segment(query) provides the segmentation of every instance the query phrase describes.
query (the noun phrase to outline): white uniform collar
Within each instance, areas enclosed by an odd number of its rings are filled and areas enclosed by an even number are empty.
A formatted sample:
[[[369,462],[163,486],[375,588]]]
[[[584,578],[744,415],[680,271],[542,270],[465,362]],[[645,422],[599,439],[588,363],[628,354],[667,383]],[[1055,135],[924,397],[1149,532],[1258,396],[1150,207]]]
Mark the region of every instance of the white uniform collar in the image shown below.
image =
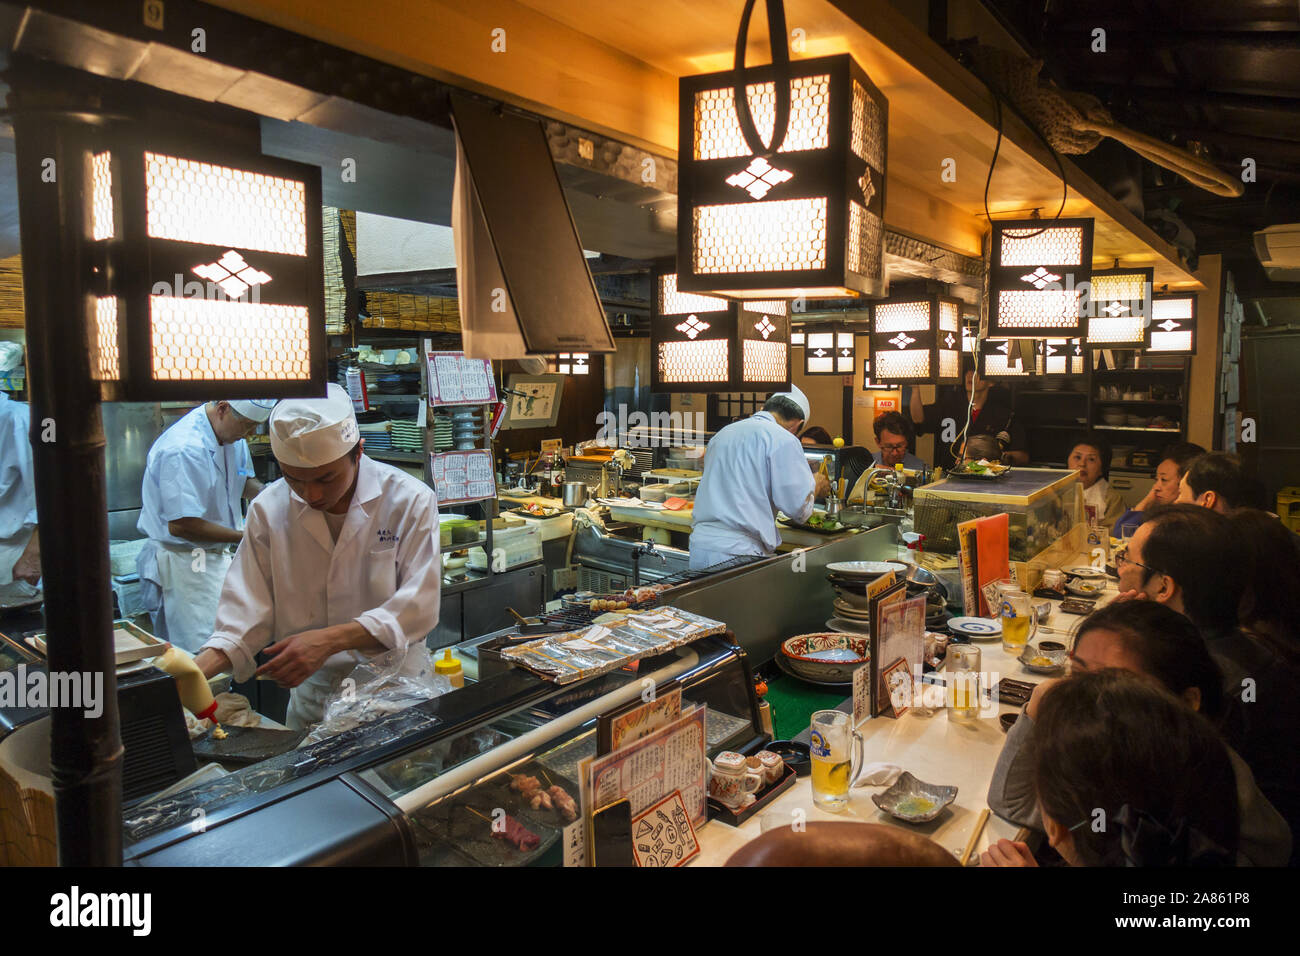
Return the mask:
[[[347,518],[336,542],[330,532],[323,513],[312,508],[286,484],[293,507],[293,519],[304,527],[317,543],[327,550],[342,547],[355,533],[357,527],[369,517],[369,512],[364,506],[380,497],[381,490],[375,461],[362,454],[359,464],[355,490],[347,512]]]

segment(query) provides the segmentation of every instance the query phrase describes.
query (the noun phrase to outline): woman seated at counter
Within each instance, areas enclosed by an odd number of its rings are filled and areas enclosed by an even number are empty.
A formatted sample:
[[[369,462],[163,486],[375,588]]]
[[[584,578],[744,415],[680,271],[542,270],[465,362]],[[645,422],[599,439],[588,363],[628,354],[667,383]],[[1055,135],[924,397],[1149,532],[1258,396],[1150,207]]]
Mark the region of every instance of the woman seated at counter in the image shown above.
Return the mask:
[[[1034,725],[1035,740],[1027,771],[1049,844],[1072,866],[1229,866],[1240,860],[1242,807],[1238,796],[1243,784],[1228,750],[1211,723],[1153,679],[1130,671],[1111,668],[1039,685],[1040,698]],[[1027,844],[1001,839],[980,857],[984,866],[1037,866]]]
[[[1206,453],[1205,449],[1197,444],[1183,442],[1170,445],[1164,450],[1157,468],[1153,485],[1141,501],[1115,521],[1111,533],[1114,538],[1128,538],[1145,519],[1150,510],[1159,505],[1173,504],[1179,499],[1180,483],[1194,459]]]
[[[1084,491],[1084,504],[1088,525],[1099,524],[1111,529],[1124,509],[1122,495],[1110,488],[1108,480],[1111,457],[1111,449],[1108,441],[1095,433],[1089,433],[1077,439],[1067,459],[1067,467],[1078,472],[1080,483]]]
[[[1215,737],[1226,713],[1221,673],[1192,621],[1165,606],[1148,601],[1127,601],[1109,605],[1089,616],[1080,626],[1072,655],[1073,682],[1080,675],[1115,667],[1155,681],[1184,705],[1216,726]],[[1046,830],[1033,777],[1034,750],[1047,732],[1039,722],[1044,703],[1060,680],[1042,681],[1036,688],[1020,719],[1012,726],[995,769],[988,797],[989,806],[1001,817],[1040,830]],[[1287,822],[1261,792],[1246,761],[1224,743],[1235,785],[1239,831],[1236,862],[1247,865],[1284,866],[1292,853],[1292,835]],[[1109,743],[1123,738],[1117,727]],[[1122,760],[1121,754],[1110,754],[1114,761]],[[1133,715],[1140,722],[1148,719],[1141,714]],[[1124,721],[1131,715],[1116,715]],[[1155,774],[1155,765],[1146,770]]]
[[[805,446],[824,445],[831,445],[833,441],[831,435],[823,428],[819,426],[811,426],[804,429],[799,436],[801,444]]]

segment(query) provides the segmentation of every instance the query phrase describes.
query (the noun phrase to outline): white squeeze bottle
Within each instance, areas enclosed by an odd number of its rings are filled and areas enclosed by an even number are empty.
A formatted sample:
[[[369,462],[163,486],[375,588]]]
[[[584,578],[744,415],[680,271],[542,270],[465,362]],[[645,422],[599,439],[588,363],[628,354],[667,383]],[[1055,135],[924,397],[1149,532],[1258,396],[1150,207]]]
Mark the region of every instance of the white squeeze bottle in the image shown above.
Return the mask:
[[[200,720],[207,719],[216,723],[215,716],[217,706],[207,680],[195,663],[193,657],[181,648],[170,646],[155,662],[155,666],[172,676],[176,681],[181,703]]]

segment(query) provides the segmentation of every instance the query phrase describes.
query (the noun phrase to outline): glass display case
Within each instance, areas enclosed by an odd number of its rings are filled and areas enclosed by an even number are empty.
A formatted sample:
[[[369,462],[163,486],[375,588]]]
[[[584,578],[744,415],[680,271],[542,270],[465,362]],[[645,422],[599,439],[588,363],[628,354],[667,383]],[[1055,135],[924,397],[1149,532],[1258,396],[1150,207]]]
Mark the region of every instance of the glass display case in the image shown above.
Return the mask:
[[[1009,515],[1010,561],[1028,561],[1053,544],[1083,519],[1082,492],[1077,472],[1057,469],[1014,468],[1004,476],[991,479],[958,479],[950,476],[917,489],[914,494],[914,531],[926,535],[924,550],[954,555],[958,553],[957,524],[968,520],[1003,513]]]
[[[376,862],[436,866],[548,865],[561,862],[560,832],[569,821],[554,790],[550,807],[531,807],[511,785],[512,773],[538,777],[546,789],[558,788],[578,806],[578,763],[596,752],[596,719],[642,696],[646,689],[680,680],[684,704],[706,704],[708,753],[751,749],[765,742],[748,657],[721,634],[639,661],[636,671],[618,671],[561,687],[517,668],[331,738],[129,810],[124,817],[128,861],[143,865],[198,865],[221,860],[263,865]],[[526,851],[492,834],[502,811],[539,839]],[[289,819],[296,831],[290,840],[282,830]]]

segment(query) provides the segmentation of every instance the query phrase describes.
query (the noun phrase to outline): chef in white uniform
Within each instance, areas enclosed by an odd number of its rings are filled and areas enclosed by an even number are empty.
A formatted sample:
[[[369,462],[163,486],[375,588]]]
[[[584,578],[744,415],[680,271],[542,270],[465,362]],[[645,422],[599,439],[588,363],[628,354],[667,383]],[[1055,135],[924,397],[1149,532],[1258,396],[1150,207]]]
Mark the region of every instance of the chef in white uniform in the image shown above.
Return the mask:
[[[263,487],[254,476],[246,436],[269,417],[274,400],[213,401],[195,408],[167,429],[149,450],[142,488],[142,509],[136,528],[150,540],[136,557],[143,604],[152,614],[155,633],[193,654],[211,634],[222,585],[232,559],[230,546],[243,540],[241,499],[254,499]]]
[[[772,555],[781,539],[774,519],[778,510],[796,522],[804,522],[811,515],[816,496],[829,494],[829,480],[822,474],[813,476],[797,434],[811,414],[807,396],[795,385],[790,392],[773,394],[761,410],[748,419],[727,425],[710,440],[705,457],[704,471],[695,500],[690,548],[690,568],[697,571],[741,555]]]
[[[415,675],[428,664],[424,641],[438,622],[441,581],[437,505],[433,491],[419,479],[365,456],[350,398],[341,387],[330,383],[326,399],[282,400],[270,418],[271,445],[285,477],[269,486],[250,506],[245,535],[224,585],[214,631],[195,661],[208,677],[230,671],[239,682],[258,674],[293,688],[287,718],[288,726],[299,730],[321,720],[326,702],[353,668],[369,658],[394,649],[406,651],[402,672]],[[254,656],[263,649],[272,659],[258,668]]]
[[[12,401],[4,392],[0,392],[0,601],[8,602],[35,596],[38,592],[34,586],[41,577],[39,536],[37,526],[33,454],[30,439],[30,409],[27,404]]]

